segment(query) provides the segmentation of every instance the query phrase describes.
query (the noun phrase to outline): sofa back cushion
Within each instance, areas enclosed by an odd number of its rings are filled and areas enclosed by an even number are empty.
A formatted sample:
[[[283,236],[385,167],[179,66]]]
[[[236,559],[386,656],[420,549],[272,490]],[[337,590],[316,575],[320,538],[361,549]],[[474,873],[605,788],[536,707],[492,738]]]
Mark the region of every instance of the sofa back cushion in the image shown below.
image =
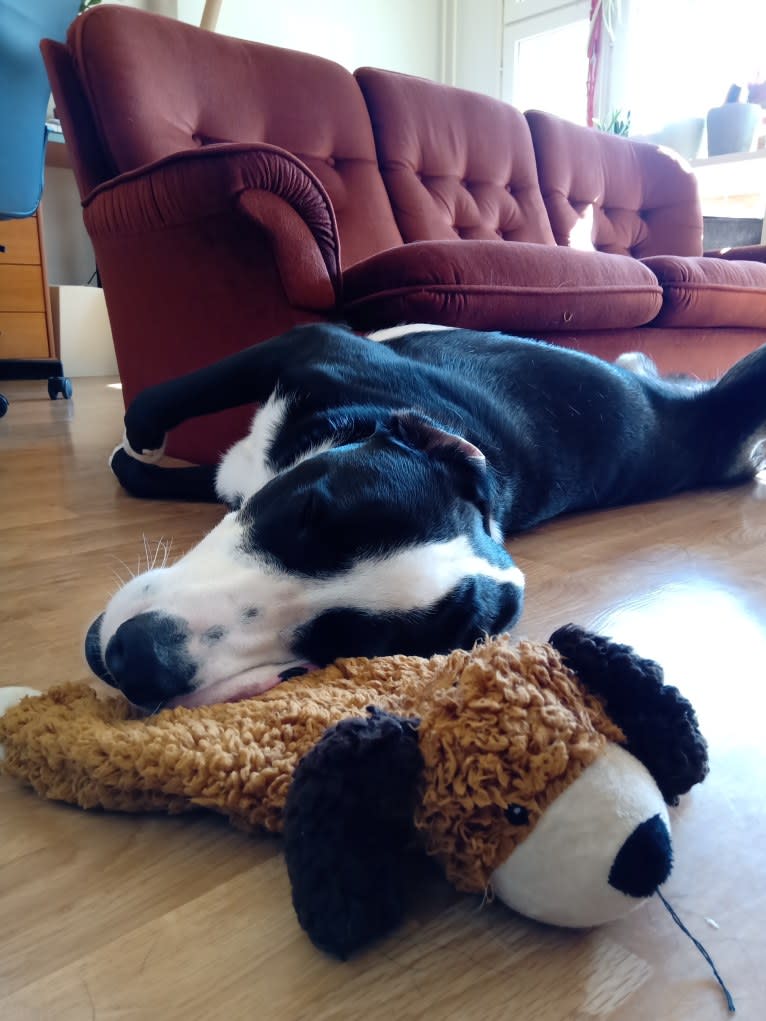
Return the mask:
[[[657,254],[702,255],[702,219],[696,181],[690,168],[674,153],[650,144],[637,142],[574,124],[544,112],[528,111],[526,117],[531,130],[542,193],[557,243],[640,258]]]
[[[398,226],[405,242],[456,239],[497,239],[553,244],[553,236],[537,181],[535,160],[528,126],[519,111],[495,99],[418,78],[364,67],[355,73],[370,113],[380,168]]]
[[[337,217],[343,263],[347,265],[401,242],[377,166],[375,147],[363,97],[352,75],[337,64],[312,55],[214,34],[174,20],[115,5],[101,5],[73,22],[67,40],[104,149],[117,174],[179,152],[221,142],[269,143],[295,154],[314,172],[330,196]]]

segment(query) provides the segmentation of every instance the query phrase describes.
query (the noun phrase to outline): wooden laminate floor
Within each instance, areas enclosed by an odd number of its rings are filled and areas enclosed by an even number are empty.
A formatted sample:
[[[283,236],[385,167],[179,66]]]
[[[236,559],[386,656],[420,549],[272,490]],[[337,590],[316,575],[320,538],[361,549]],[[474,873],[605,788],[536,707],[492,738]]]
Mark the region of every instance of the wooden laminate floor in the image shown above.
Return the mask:
[[[0,777],[0,1020],[101,1021],[396,1019],[706,1021],[727,1016],[709,967],[656,901],[619,923],[589,932],[565,932],[530,923],[498,905],[454,893],[435,876],[425,884],[403,929],[350,963],[336,963],[312,948],[294,919],[279,840],[245,837],[215,817],[136,817],[89,813],[44,801]],[[600,629],[664,662],[668,678],[692,698],[711,746],[710,778],[672,813],[677,863],[665,891],[688,925],[706,944],[735,995],[740,1019],[763,1019],[766,1009],[766,485],[755,482],[732,490],[688,495],[666,502],[564,519],[513,541],[512,550],[528,579],[528,604],[519,632],[540,639],[569,619]],[[143,539],[172,538],[177,553],[193,543],[221,514],[215,507],[138,503],[122,493],[106,468],[107,455],[121,434],[121,394],[104,380],[77,380],[73,402],[49,402],[42,383],[2,384],[13,403],[0,425],[0,683],[39,686],[87,676],[80,648],[85,629],[122,576],[143,555]]]

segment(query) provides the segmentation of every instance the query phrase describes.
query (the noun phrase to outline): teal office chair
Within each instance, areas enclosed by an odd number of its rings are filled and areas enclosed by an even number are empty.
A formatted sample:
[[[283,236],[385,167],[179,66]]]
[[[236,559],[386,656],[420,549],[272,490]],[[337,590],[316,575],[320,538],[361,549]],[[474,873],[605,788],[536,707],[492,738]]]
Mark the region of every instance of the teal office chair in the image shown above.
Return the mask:
[[[64,40],[68,26],[78,12],[80,0],[0,0],[0,261],[3,256],[3,220],[28,217],[35,213],[42,192],[47,131],[45,124],[50,89],[39,46],[43,37]],[[63,374],[61,362],[55,359],[0,359],[0,379],[41,379],[49,376],[48,387],[50,398],[71,396],[71,383]],[[0,418],[8,408],[7,399],[0,393]]]

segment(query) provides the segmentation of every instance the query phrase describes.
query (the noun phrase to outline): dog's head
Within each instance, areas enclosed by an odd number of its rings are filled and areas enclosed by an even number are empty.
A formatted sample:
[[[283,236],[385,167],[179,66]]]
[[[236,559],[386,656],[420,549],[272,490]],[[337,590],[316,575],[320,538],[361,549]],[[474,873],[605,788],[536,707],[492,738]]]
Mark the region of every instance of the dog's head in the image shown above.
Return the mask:
[[[414,412],[399,412],[375,432],[304,459],[276,476],[229,513],[197,546],[171,566],[148,571],[127,582],[91,626],[86,641],[86,659],[96,674],[123,691],[133,703],[152,709],[167,702],[191,705],[237,699],[268,689],[284,677],[315,664],[322,667],[340,656],[405,654],[426,655],[472,645],[478,637],[511,627],[522,610],[523,576],[501,544],[490,513],[494,481],[480,450]]]

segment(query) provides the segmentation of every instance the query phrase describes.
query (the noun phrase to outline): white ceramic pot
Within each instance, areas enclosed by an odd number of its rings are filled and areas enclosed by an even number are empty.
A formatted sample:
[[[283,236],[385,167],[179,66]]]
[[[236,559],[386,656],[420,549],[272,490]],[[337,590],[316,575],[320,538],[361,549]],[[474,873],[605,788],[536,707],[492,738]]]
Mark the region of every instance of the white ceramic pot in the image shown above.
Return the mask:
[[[707,116],[708,156],[750,151],[756,131],[760,123],[763,112],[759,104],[731,102],[709,110]]]

